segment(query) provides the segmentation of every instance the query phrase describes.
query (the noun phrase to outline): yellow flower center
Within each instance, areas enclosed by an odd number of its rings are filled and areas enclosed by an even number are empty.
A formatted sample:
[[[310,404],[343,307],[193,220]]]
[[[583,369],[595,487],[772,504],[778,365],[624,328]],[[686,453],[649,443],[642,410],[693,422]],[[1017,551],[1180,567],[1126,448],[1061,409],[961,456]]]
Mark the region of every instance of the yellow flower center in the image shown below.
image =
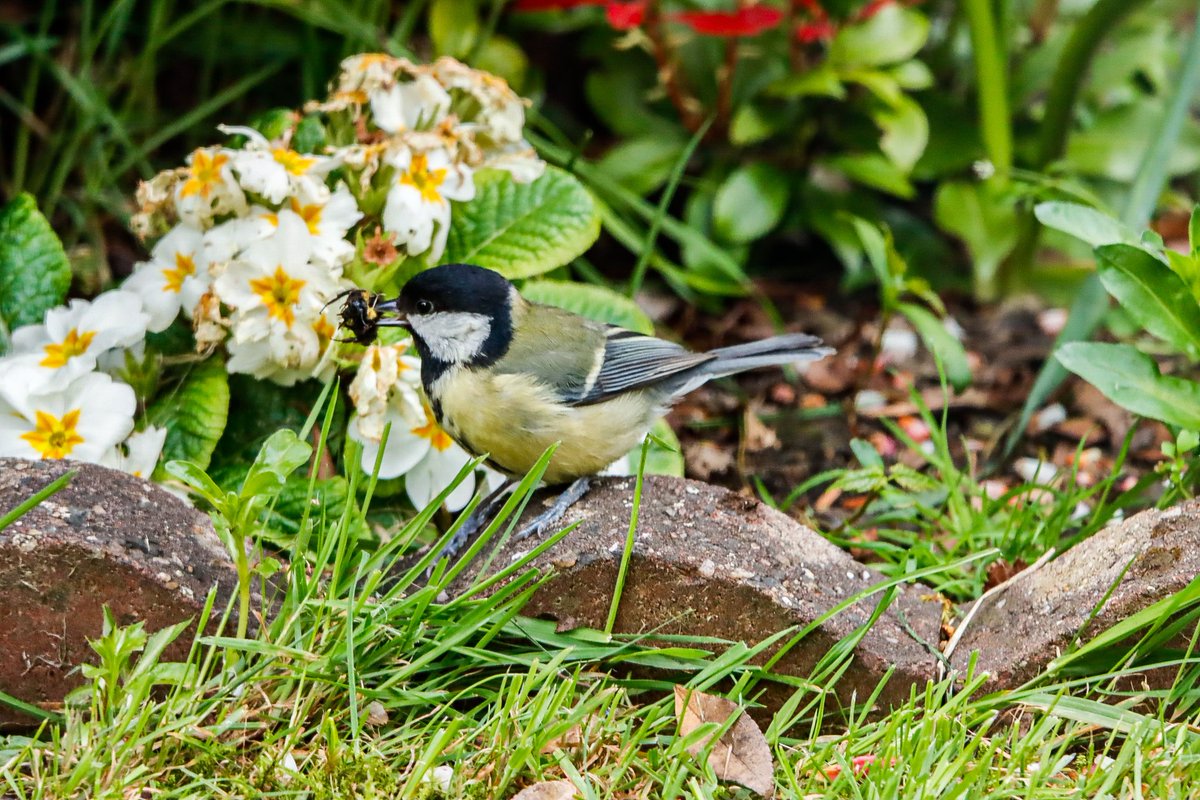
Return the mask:
[[[301,217],[307,226],[310,233],[315,236],[320,234],[320,226],[323,207],[317,204],[305,205],[301,205],[297,199],[292,198],[290,205],[292,210]]]
[[[181,292],[185,279],[195,274],[196,270],[193,257],[182,253],[176,253],[175,260],[175,267],[161,270],[165,280],[163,292]]]
[[[429,440],[432,447],[441,452],[449,448],[453,443],[452,438],[438,425],[430,409],[426,404],[425,408],[426,420],[425,424],[411,429],[411,433]]]
[[[44,350],[46,355],[39,365],[51,368],[58,368],[66,365],[71,358],[86,353],[96,334],[96,331],[85,331],[81,333],[75,328],[71,328],[61,343],[53,343],[45,345]]]
[[[438,189],[445,180],[447,170],[443,168],[431,170],[428,167],[426,154],[417,154],[412,157],[408,171],[400,175],[400,183],[411,186],[417,189],[425,202],[442,204],[444,201]]]
[[[271,317],[283,321],[289,329],[295,322],[294,306],[299,300],[301,289],[306,285],[306,281],[291,278],[280,264],[273,275],[251,281],[250,286],[263,303]]]
[[[393,57],[385,53],[366,53],[360,55],[357,65],[358,71],[365,71],[370,67],[377,64],[383,64],[391,61]]]
[[[189,176],[181,190],[181,196],[186,197],[197,194],[206,199],[210,196],[214,188],[222,182],[221,168],[229,161],[229,156],[223,153],[209,154],[202,149],[198,149],[194,152],[192,162],[189,169]]]
[[[79,409],[74,409],[65,413],[61,419],[40,410],[36,412],[36,428],[19,437],[28,442],[44,459],[63,459],[71,453],[75,446],[84,442],[84,438],[77,433],[76,428],[81,413]]]
[[[288,173],[298,176],[303,175],[317,162],[315,158],[304,156],[290,149],[274,149],[272,153],[274,160],[285,168]]]

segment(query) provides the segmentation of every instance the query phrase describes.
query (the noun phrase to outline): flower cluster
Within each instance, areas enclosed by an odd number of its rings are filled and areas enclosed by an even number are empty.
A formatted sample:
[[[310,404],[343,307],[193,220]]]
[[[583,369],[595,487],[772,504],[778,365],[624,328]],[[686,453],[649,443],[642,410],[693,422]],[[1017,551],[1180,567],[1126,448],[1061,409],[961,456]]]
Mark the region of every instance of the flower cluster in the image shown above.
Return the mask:
[[[523,136],[525,103],[504,81],[445,57],[426,66],[381,53],[346,58],[326,100],[311,103],[277,132],[221,125],[220,131],[241,141],[194,150],[183,167],[164,172],[139,186],[134,231],[156,241],[150,255],[116,292],[48,312],[45,323],[15,332],[13,353],[0,361],[0,454],[104,461],[147,473],[158,457],[163,432],[149,429],[130,436],[137,404],[132,388],[109,377],[105,359],[125,349],[142,347],[147,333],[165,331],[181,316],[190,320],[200,353],[225,348],[227,370],[286,385],[310,378],[326,379],[340,367],[358,368],[350,393],[357,410],[350,423],[350,436],[363,444],[363,469],[373,469],[387,426],[391,431],[382,455],[381,477],[407,475],[406,486],[415,503],[428,502],[469,459],[432,421],[418,393],[418,366],[399,344],[364,348],[334,345],[338,293],[357,284],[382,292],[399,288],[389,282],[403,262],[406,274],[437,263],[445,251],[454,205],[475,197],[475,172],[487,168],[508,171],[517,182],[535,181],[545,168]],[[451,496],[450,507],[464,506],[475,486],[469,479]],[[306,121],[322,135],[303,139]]]

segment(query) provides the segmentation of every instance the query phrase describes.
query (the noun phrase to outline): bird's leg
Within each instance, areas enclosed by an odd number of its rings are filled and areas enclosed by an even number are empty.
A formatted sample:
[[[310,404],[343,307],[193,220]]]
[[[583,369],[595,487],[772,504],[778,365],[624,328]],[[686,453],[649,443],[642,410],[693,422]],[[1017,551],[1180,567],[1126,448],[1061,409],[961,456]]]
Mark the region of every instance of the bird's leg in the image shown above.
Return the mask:
[[[462,523],[454,535],[438,554],[429,571],[441,560],[450,558],[457,554],[462,548],[480,529],[484,527],[505,500],[507,495],[515,485],[515,481],[507,481],[486,497]]]
[[[540,534],[545,530],[559,521],[575,502],[582,498],[590,488],[590,478],[584,477],[575,480],[557,497],[551,507],[534,518],[530,523],[514,534],[513,541],[519,541],[535,534]]]

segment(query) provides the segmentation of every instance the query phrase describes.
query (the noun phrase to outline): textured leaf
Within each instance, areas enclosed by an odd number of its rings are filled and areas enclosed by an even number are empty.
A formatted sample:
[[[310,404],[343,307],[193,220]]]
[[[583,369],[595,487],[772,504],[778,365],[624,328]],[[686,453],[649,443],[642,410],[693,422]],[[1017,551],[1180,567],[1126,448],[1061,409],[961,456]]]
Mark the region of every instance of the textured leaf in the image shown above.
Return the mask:
[[[729,242],[744,243],[758,239],[773,229],[782,217],[788,201],[788,180],[781,171],[766,164],[756,163],[737,168],[724,182],[716,193],[713,210],[713,225],[718,236]]]
[[[607,151],[596,166],[607,174],[641,197],[665,184],[688,142],[660,134],[625,140]]]
[[[668,475],[678,477],[684,477],[685,464],[678,438],[664,419],[658,419],[650,432],[652,437],[647,454],[645,472],[647,474]],[[629,454],[630,464],[636,465],[640,456],[640,446]]]
[[[755,722],[736,704],[724,698],[676,685],[674,689],[675,709],[681,736],[686,737],[706,723],[721,727],[732,715],[737,715],[736,722],[714,742],[712,733],[702,737],[686,749],[694,755],[699,755],[708,749],[707,761],[719,780],[735,782],[765,797],[774,796],[773,763],[769,744]]]
[[[970,384],[972,376],[966,353],[962,345],[945,327],[942,321],[926,308],[910,303],[901,303],[899,309],[910,321],[930,351],[941,361],[950,384],[957,390],[961,391]]]
[[[1045,226],[1064,232],[1094,247],[1110,244],[1134,242],[1134,237],[1121,222],[1093,208],[1075,203],[1055,201],[1039,203],[1035,207],[1035,216]]]
[[[565,309],[596,321],[609,323],[647,334],[653,334],[653,323],[633,300],[605,287],[566,281],[538,280],[525,283],[521,288],[522,295],[528,300]]]
[[[0,209],[0,322],[10,331],[23,325],[42,322],[45,311],[62,303],[70,284],[71,269],[61,243],[45,218],[39,211],[32,196],[23,192]]]
[[[516,183],[507,172],[487,170],[476,174],[476,197],[468,203],[455,204],[444,261],[470,263],[493,269],[511,279],[537,275],[564,265],[583,253],[598,237],[600,220],[594,200],[582,184],[570,174],[549,166],[544,175],[532,183]]]
[[[213,357],[196,365],[178,388],[161,396],[147,411],[147,419],[152,424],[165,427],[167,431],[161,463],[176,460],[189,461],[203,469],[209,465],[214,450],[225,428],[228,417],[230,397],[228,379],[222,359]]]
[[[1149,254],[1133,246],[1119,244],[1099,247],[1096,251],[1099,276],[1106,289],[1136,321],[1148,331],[1195,358],[1200,356],[1200,311],[1189,287],[1169,268]]]
[[[843,27],[831,43],[829,59],[835,66],[854,65],[878,66],[903,62],[913,57],[925,43],[929,30],[929,21],[923,14],[896,3],[883,6],[868,21]]]
[[[1132,412],[1191,430],[1200,430],[1200,383],[1173,376],[1162,376],[1155,361],[1132,346],[1118,344],[1075,342],[1060,347],[1054,355],[1068,369],[1091,383],[1107,397]]]

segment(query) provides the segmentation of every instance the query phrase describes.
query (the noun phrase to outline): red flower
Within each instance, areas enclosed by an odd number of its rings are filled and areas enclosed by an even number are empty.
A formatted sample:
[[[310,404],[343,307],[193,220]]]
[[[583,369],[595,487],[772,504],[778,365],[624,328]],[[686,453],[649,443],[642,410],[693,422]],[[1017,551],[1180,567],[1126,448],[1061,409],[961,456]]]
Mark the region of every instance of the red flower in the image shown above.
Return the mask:
[[[686,25],[699,34],[710,36],[753,36],[777,26],[783,18],[783,13],[780,9],[763,6],[749,6],[730,12],[682,12],[669,16],[671,20]]]
[[[633,2],[616,2],[616,0],[609,0],[606,4],[606,18],[611,27],[617,30],[628,30],[640,26],[644,19],[646,8],[646,0],[633,0]]]
[[[514,11],[533,12],[570,9],[578,7],[603,5],[606,0],[517,0],[513,7]]]
[[[836,27],[828,18],[816,21],[801,24],[796,27],[795,35],[798,41],[806,44],[821,41],[829,41],[836,33]]]

